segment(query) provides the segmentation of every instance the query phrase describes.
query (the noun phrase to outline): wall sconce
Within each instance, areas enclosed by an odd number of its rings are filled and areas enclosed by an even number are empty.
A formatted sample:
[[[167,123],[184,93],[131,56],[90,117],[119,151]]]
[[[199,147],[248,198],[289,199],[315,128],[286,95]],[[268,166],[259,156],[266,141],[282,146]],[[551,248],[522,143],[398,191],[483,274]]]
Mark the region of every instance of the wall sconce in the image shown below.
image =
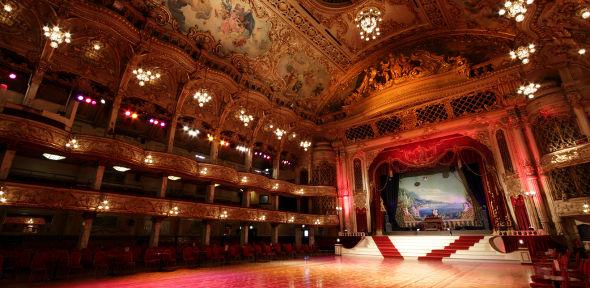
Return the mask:
[[[219,216],[219,219],[227,219],[228,217],[228,212],[224,210],[224,212],[223,210]]]
[[[110,204],[108,200],[106,199],[102,199],[104,200],[100,201],[96,209],[98,211],[109,211],[110,207]]]
[[[314,221],[314,225],[321,225],[321,222],[319,218]]]
[[[590,211],[590,205],[588,203],[584,203],[583,206],[583,210],[581,210],[585,213],[589,213]]]
[[[288,223],[294,223],[295,218],[296,217],[292,216],[288,219]]]
[[[179,212],[179,208],[176,206],[173,207],[168,211],[167,215],[170,216],[178,216]]]
[[[261,221],[265,221],[266,219],[266,215],[262,215],[258,217],[258,220]]]
[[[248,181],[248,179],[245,175],[243,178],[242,176],[241,182],[243,183],[247,183]]]
[[[207,175],[208,173],[208,168],[202,168],[199,173],[202,175]]]
[[[152,155],[147,155],[144,160],[144,163],[148,164],[152,164],[154,163],[154,159],[153,159]]]
[[[6,193],[4,190],[4,187],[0,187],[0,203],[4,204],[5,203],[7,202]]]
[[[279,184],[277,183],[275,183],[272,188],[274,190],[280,189],[279,188]]]
[[[79,146],[77,141],[75,137],[73,137],[65,144],[66,148],[75,149],[77,149]]]

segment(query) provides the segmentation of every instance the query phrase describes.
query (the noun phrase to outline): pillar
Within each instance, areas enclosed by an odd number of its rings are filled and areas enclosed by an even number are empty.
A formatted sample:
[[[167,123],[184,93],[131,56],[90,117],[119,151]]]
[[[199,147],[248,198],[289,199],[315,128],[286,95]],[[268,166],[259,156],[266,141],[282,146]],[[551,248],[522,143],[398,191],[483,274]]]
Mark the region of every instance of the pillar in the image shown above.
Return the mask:
[[[244,163],[245,169],[246,171],[251,172],[252,170],[253,155],[252,148],[248,146],[248,150],[245,155],[245,159]]]
[[[4,180],[8,177],[14,158],[16,151],[17,150],[6,150],[1,163],[0,166],[0,180]]]
[[[590,138],[590,125],[587,114],[584,109],[584,106],[580,103],[581,97],[577,92],[572,92],[567,94],[570,104],[575,115],[581,132],[584,135],[588,138]]]
[[[212,203],[214,202],[215,188],[215,184],[211,184],[207,186],[206,197],[206,203]]]
[[[272,195],[270,196],[272,200],[272,209],[275,210],[279,210],[279,195]]]
[[[117,94],[114,99],[111,109],[107,131],[109,133],[114,133],[115,124],[118,117],[121,103],[125,95],[125,93],[124,89],[119,89],[118,93]]]
[[[105,166],[103,165],[99,165],[97,168],[97,169],[93,185],[93,189],[96,190],[100,190],[104,174],[105,168]]]
[[[315,227],[309,227],[309,245],[311,246],[315,246]]]
[[[69,114],[67,123],[65,129],[67,131],[71,131],[71,129],[75,120],[80,103],[79,101],[70,101],[73,102],[72,107]]]
[[[158,247],[160,233],[161,225],[163,220],[164,219],[159,217],[156,217],[152,218],[152,230],[150,236],[149,243],[149,247]]]
[[[248,243],[249,229],[249,225],[245,223],[241,225],[240,241],[241,245],[247,245]]]
[[[272,175],[273,179],[279,179],[280,169],[280,157],[281,151],[279,151],[273,160],[273,171]]]
[[[295,246],[298,247],[302,245],[302,235],[303,235],[301,226],[297,225],[295,229]]]
[[[307,198],[308,200],[308,214],[313,214],[313,202],[312,198],[314,197],[309,197]]]
[[[244,190],[242,193],[242,207],[249,208],[250,206],[251,195],[251,191],[247,190]]]
[[[271,223],[271,229],[272,235],[271,240],[273,244],[277,244],[279,239],[279,224],[275,223]]]
[[[295,210],[299,213],[301,213],[301,199],[302,201],[301,197],[297,197],[297,203],[296,201],[297,210]]]
[[[40,67],[35,71],[30,80],[28,88],[26,92],[23,100],[23,104],[29,106],[36,97],[39,88],[42,81],[44,77],[45,68],[43,67],[44,65],[40,63]]]
[[[177,128],[176,130],[178,119],[178,115],[174,115],[171,123],[168,127],[169,131],[168,132],[167,147],[167,151],[168,153],[172,153],[173,152],[174,142],[176,132]]]
[[[77,249],[83,249],[87,248],[92,228],[94,218],[96,217],[96,213],[83,213],[82,215],[83,219],[81,232],[79,238],[77,247],[79,248]]]
[[[219,141],[218,137],[215,137],[211,143],[210,157],[211,163],[217,163],[218,159],[219,151],[220,139]]]
[[[211,222],[207,221],[203,221],[203,233],[202,235],[203,239],[202,243],[207,246],[210,245],[211,231]]]
[[[161,187],[160,191],[158,195],[159,198],[165,198],[166,194],[167,188],[168,179],[167,176],[163,176],[162,179]]]

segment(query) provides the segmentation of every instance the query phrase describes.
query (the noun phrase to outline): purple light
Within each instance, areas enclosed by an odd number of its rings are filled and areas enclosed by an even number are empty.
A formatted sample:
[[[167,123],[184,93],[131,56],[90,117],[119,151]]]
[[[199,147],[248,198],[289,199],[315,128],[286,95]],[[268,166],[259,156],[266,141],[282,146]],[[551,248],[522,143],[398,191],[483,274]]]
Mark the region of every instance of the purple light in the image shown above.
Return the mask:
[[[153,118],[149,120],[150,123],[154,123],[154,119]]]
[[[157,125],[159,122],[158,120],[154,120],[153,123]]]
[[[90,98],[86,98],[85,101],[87,103],[91,103],[92,99]]]
[[[92,100],[91,104],[94,105],[96,105],[97,102],[94,100]]]
[[[162,127],[164,127],[166,125],[165,122],[161,122],[160,125]]]
[[[85,98],[81,95],[80,95],[76,98],[80,101],[83,101],[84,99]]]
[[[9,78],[13,80],[17,78],[17,75],[14,73],[10,73],[9,76]]]

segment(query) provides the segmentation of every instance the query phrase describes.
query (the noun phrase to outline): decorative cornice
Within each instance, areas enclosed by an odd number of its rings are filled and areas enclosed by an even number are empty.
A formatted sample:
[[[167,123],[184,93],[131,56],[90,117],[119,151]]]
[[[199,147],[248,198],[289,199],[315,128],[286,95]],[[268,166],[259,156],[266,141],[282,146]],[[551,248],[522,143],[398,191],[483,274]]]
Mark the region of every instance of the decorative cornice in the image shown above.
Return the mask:
[[[172,207],[178,207],[180,212],[178,216],[169,216],[171,217],[205,219],[218,219],[222,212],[227,212],[227,217],[223,221],[262,222],[300,224],[322,226],[335,226],[339,224],[337,215],[317,215],[285,212],[250,208],[234,207],[210,204],[179,201],[173,201],[166,199],[142,197],[73,189],[68,189],[11,183],[5,183],[4,188],[7,194],[7,201],[4,205],[8,206],[82,211],[87,212],[95,212],[99,202],[105,199],[109,201],[109,213],[122,213],[165,217]],[[320,225],[315,224],[319,220]]]
[[[8,115],[0,115],[0,139],[9,142],[20,142],[39,146],[59,152],[65,155],[77,155],[83,157],[93,157],[112,163],[148,168],[166,172],[183,177],[201,180],[221,182],[254,189],[262,189],[271,192],[301,196],[336,196],[336,187],[298,185],[280,180],[270,179],[257,174],[236,171],[235,169],[219,165],[203,163],[181,156],[169,153],[146,150],[138,146],[115,139],[95,136],[81,135],[75,135],[78,145],[77,149],[68,149],[65,145],[74,135],[61,129],[45,124],[30,120]],[[150,154],[153,163],[145,163],[144,159]],[[245,177],[247,181],[242,181]]]
[[[570,148],[547,154],[541,157],[541,165],[544,172],[548,172],[552,170],[581,164],[583,163],[590,162],[590,142],[585,144]]]
[[[581,198],[576,198],[565,200],[555,200],[554,203],[555,210],[558,216],[561,217],[573,216],[582,215],[589,215],[584,213],[583,212],[583,205],[589,203],[590,203],[590,197],[583,197]]]

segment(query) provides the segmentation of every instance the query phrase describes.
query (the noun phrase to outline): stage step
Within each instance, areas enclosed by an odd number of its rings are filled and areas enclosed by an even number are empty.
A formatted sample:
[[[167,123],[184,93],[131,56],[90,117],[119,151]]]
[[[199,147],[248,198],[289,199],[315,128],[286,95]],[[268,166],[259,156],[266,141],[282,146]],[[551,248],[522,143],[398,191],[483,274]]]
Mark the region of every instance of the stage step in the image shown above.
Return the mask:
[[[457,239],[442,249],[434,249],[430,252],[424,256],[418,257],[418,260],[433,260],[440,261],[444,258],[450,257],[453,254],[459,250],[468,250],[475,244],[484,239],[484,236],[460,236]]]
[[[389,238],[390,237],[384,236],[373,236],[373,239],[379,250],[384,258],[394,258],[403,259],[402,255],[399,252]]]

